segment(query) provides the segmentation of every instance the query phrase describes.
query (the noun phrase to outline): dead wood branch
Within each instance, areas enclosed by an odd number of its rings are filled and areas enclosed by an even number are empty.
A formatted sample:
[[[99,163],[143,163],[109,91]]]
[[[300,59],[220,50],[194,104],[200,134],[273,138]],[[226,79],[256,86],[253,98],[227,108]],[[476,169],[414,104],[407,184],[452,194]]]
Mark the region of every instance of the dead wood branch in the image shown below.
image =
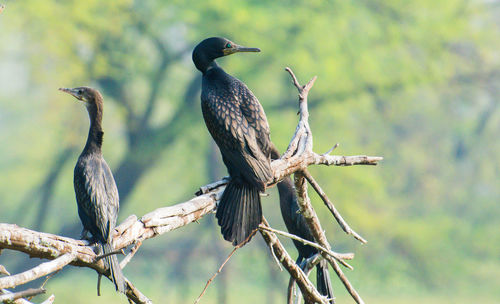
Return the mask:
[[[139,240],[130,251],[130,252],[120,263],[120,268],[125,268],[125,267],[131,260],[135,254],[142,244],[141,240],[140,242]]]
[[[313,153],[312,148],[312,134],[308,124],[307,95],[315,80],[314,78],[304,86],[300,86],[292,71],[287,68],[299,92],[300,119],[294,135],[287,150],[281,158],[272,162],[273,179],[268,186],[272,186],[288,175],[296,172],[296,185],[299,195],[299,203],[309,226],[319,246],[323,248],[322,256],[328,260],[350,293],[359,304],[363,302],[343,274],[336,260],[326,251],[331,249],[322,230],[316,215],[310,204],[305,181],[304,172],[309,165],[320,164],[331,166],[376,165],[383,157],[359,155],[355,156],[343,156]],[[102,261],[96,259],[96,255],[92,247],[87,242],[27,229],[11,224],[0,223],[0,250],[7,249],[23,252],[33,257],[54,260],[40,265],[27,272],[0,279],[0,286],[10,286],[14,284],[23,284],[54,271],[69,264],[76,266],[92,268],[99,273],[109,277],[109,271],[105,269]],[[197,196],[188,201],[167,207],[160,208],[143,216],[140,220],[134,215],[129,216],[123,223],[115,228],[113,243],[116,251],[135,244],[128,256],[122,262],[124,267],[132,258],[144,240],[163,234],[198,220],[215,209],[216,204],[225,188],[228,179],[223,179],[200,188]],[[260,228],[260,232],[276,257],[296,281],[307,302],[325,303],[325,299],[320,295],[304,273],[290,257],[274,233]],[[152,302],[127,280],[127,297],[136,303],[150,303]],[[264,226],[269,226],[264,219]]]
[[[324,248],[316,243],[308,241],[295,235],[282,231],[280,231],[264,225],[260,225],[258,229],[263,229],[276,234],[284,236],[296,240],[305,244],[313,247],[321,251],[326,253],[341,263],[341,264],[352,270],[354,268],[343,260],[351,260],[354,258],[354,254],[352,253],[343,254],[335,252],[331,250]]]
[[[295,282],[295,278],[291,277],[290,278],[287,293],[287,303],[290,304],[296,303],[297,304],[301,303],[302,298],[300,293],[297,293]],[[302,268],[307,277],[308,276],[314,267],[322,260],[322,256],[319,254],[315,254],[315,255],[305,260],[304,259],[300,265],[301,270]]]
[[[353,230],[350,227],[347,223],[342,217],[321,187],[311,175],[307,169],[302,171],[304,176],[315,190],[321,198],[330,211],[337,221],[345,233],[352,236],[356,239],[360,241],[361,243],[366,244],[367,242],[366,240]]]
[[[76,256],[74,253],[67,253],[49,262],[43,263],[34,268],[24,272],[18,274],[0,278],[0,289],[11,288],[21,285],[49,274],[62,268],[73,261]]]
[[[287,72],[291,75],[293,83],[299,93],[299,112],[300,116],[298,125],[295,133],[287,150],[281,159],[285,162],[296,159],[314,159],[318,161],[316,164],[321,163],[330,165],[339,162],[345,165],[352,165],[354,160],[365,160],[367,164],[375,164],[383,158],[377,157],[358,156],[353,159],[339,158],[333,157],[327,153],[319,155],[312,151],[313,143],[312,133],[309,126],[308,119],[309,116],[307,102],[308,94],[317,77],[313,77],[306,85],[301,86],[291,69],[287,68]],[[322,247],[330,250],[330,245],[326,238],[325,234],[321,227],[319,220],[311,204],[307,191],[307,185],[305,175],[307,172],[307,166],[303,166],[298,169],[294,176],[300,211],[304,217],[309,228],[314,237],[315,241]],[[321,251],[321,255],[328,261],[345,287],[357,303],[364,303],[362,299],[343,273],[335,259],[324,251]],[[318,189],[318,192],[323,199],[327,196],[309,174],[310,179],[314,182]],[[337,215],[341,218],[337,211],[333,216]],[[360,240],[364,240],[360,236]]]
[[[322,246],[329,249],[330,246],[322,229],[318,218],[311,204],[307,191],[307,184],[305,178],[300,171],[295,174],[295,182],[297,190],[299,206],[300,206],[301,212],[304,216],[309,227],[316,241]],[[364,302],[342,271],[336,260],[323,252],[322,255],[330,264],[345,287],[357,303],[362,304]]]
[[[46,290],[42,288],[29,288],[29,289],[14,293],[9,293],[0,295],[0,302],[5,302],[12,301],[23,298],[30,297],[37,295],[42,294],[46,292]]]
[[[152,304],[153,302],[149,299],[141,292],[126,278],[125,277],[126,286],[127,284],[126,294],[127,298],[137,304]]]
[[[306,275],[289,255],[275,234],[265,229],[260,229],[259,231],[270,248],[274,253],[277,258],[285,268],[295,280],[306,300],[306,303],[326,303],[325,299],[322,297],[314,286],[310,281]],[[262,225],[265,227],[269,227],[269,225],[264,218]]]
[[[14,300],[13,301],[8,299],[6,300],[1,300],[0,298],[0,302],[5,303],[24,304],[35,304],[23,298],[18,298]],[[55,297],[56,296],[52,295],[43,302],[40,304],[51,304],[55,301]],[[8,290],[2,289],[0,289],[0,295],[14,295],[14,293]],[[27,294],[26,297],[30,297],[34,296],[34,294],[30,295],[31,294]],[[37,290],[42,289],[44,288],[40,288],[38,289],[34,289]],[[45,292],[46,291],[42,292],[45,293]]]

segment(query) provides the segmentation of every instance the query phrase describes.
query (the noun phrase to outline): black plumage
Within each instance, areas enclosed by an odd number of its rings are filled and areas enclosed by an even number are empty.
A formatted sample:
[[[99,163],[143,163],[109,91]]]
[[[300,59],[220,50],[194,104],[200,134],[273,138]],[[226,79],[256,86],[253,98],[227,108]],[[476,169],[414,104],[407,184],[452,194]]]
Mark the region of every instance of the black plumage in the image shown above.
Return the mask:
[[[60,90],[70,94],[84,103],[88,111],[90,122],[89,132],[86,144],[74,168],[74,186],[79,216],[83,225],[82,237],[91,232],[92,240],[100,245],[102,255],[114,251],[112,243],[112,233],[115,227],[119,209],[119,194],[111,170],[103,158],[101,150],[103,135],[102,125],[103,101],[102,95],[97,90],[87,87],[79,87],[73,89],[61,88]],[[105,264],[110,270],[112,279],[117,291],[125,293],[125,280],[116,255],[111,255],[104,258]]]
[[[309,241],[314,242],[314,238],[303,216],[300,212],[300,208],[297,201],[296,192],[292,181],[290,177],[286,177],[281,182],[277,184],[280,200],[280,207],[282,216],[289,233],[293,234]],[[331,299],[329,303],[334,303],[334,296],[328,269],[328,262],[323,259],[316,265],[317,283],[317,288],[319,293]],[[304,261],[318,253],[317,249],[296,240],[292,240],[299,253],[296,263],[303,269],[305,265]],[[272,159],[278,159],[280,155],[277,149],[273,145],[272,150]]]
[[[202,81],[201,103],[204,120],[210,133],[221,151],[222,157],[231,178],[220,200],[216,215],[224,238],[235,246],[243,244],[262,221],[262,212],[259,192],[265,191],[267,182],[272,178],[272,170],[270,164],[270,144],[269,127],[265,113],[258,100],[243,82],[228,74],[213,60],[217,58],[239,52],[259,52],[258,48],[246,48],[238,45],[224,38],[213,37],[206,39],[197,45],[193,51],[192,59],[198,70],[203,74]]]

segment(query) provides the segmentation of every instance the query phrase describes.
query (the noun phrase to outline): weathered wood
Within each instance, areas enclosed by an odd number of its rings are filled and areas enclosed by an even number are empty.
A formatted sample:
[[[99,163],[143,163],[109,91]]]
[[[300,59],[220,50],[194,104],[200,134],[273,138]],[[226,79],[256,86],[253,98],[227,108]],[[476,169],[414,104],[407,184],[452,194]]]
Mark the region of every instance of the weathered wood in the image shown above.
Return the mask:
[[[357,156],[349,158],[345,157],[333,157],[325,153],[321,155],[315,154],[312,150],[312,134],[308,122],[307,99],[308,93],[312,86],[316,78],[316,76],[304,86],[300,86],[295,76],[288,67],[287,70],[291,76],[294,84],[299,92],[300,120],[295,134],[291,142],[298,140],[297,150],[302,153],[298,155],[288,150],[285,154],[290,155],[290,160],[299,158],[303,159],[303,155],[307,155],[305,159],[314,159],[316,164],[323,163],[327,165],[352,165],[356,162],[369,162],[367,164],[375,164],[383,158],[377,157]],[[307,191],[307,183],[303,173],[307,171],[307,166],[302,166],[294,175],[299,207],[301,213],[304,217],[307,224],[317,243],[324,248],[330,250],[331,248],[311,203]],[[324,251],[320,251],[321,255],[328,261],[354,300],[359,304],[365,303],[343,273],[335,259]],[[304,134],[297,140],[297,134]],[[305,129],[302,131],[298,130],[301,128]]]
[[[265,225],[261,224],[258,229],[263,229],[273,233],[287,237],[298,241],[315,248],[329,255],[334,258],[339,262],[349,269],[353,270],[353,267],[343,260],[351,260],[355,257],[353,253],[338,253],[331,250],[325,248],[321,246],[316,243],[309,241],[292,234],[283,231],[277,230]]]
[[[322,252],[323,257],[328,260],[351,294],[358,303],[362,301],[345,277],[335,259],[329,255],[331,250],[307,195],[307,186],[302,172],[310,165],[319,164],[331,166],[375,165],[383,158],[363,155],[353,156],[343,156],[313,153],[312,148],[312,134],[308,124],[307,95],[314,82],[314,77],[306,86],[300,86],[292,71],[287,68],[299,92],[300,119],[294,135],[286,151],[281,158],[272,162],[273,180],[267,186],[272,186],[287,176],[296,172],[296,182],[301,209],[314,236],[320,247],[325,248]],[[197,191],[198,196],[179,204],[157,209],[145,215],[139,219],[134,215],[129,216],[123,223],[115,228],[113,238],[114,248],[118,250],[133,244],[137,244],[124,261],[124,266],[128,263],[144,240],[163,234],[198,220],[214,210],[227,182],[225,178],[202,187]],[[55,260],[38,266],[59,264],[62,260],[72,265],[91,268],[108,277],[110,272],[105,269],[102,261],[97,260],[93,247],[89,246],[88,242],[31,230],[12,224],[0,223],[0,249],[9,249],[23,252],[33,257]],[[307,302],[325,302],[306,276],[289,256],[273,232],[261,228],[260,232],[276,257],[296,281]],[[127,280],[127,297],[136,303],[152,303]],[[46,272],[37,270],[25,275],[19,282],[27,282]],[[14,275],[1,279],[13,280]],[[322,191],[318,184],[317,191]]]
[[[0,278],[0,289],[8,288],[12,288],[26,283],[44,276],[61,269],[68,264],[72,262],[75,258],[77,254],[71,253],[67,253],[49,262],[43,263],[31,269],[24,272],[18,274]]]
[[[0,297],[0,302],[4,303],[8,303],[15,300],[21,299],[27,297],[31,297],[37,295],[42,294],[46,292],[46,290],[42,288],[29,288],[29,289],[14,293],[10,293],[1,294]]]
[[[336,220],[346,234],[351,235],[365,245],[367,241],[352,229],[343,218],[337,210],[326,194],[319,185],[316,181],[311,175],[307,169],[302,171],[302,173],[321,198]]]
[[[262,236],[269,247],[280,262],[295,280],[306,300],[306,303],[322,303],[327,304],[323,296],[321,296],[309,279],[295,262],[289,255],[275,234],[265,229],[260,229],[259,231]],[[265,227],[269,227],[269,225],[265,219],[263,219],[263,223],[261,225]]]

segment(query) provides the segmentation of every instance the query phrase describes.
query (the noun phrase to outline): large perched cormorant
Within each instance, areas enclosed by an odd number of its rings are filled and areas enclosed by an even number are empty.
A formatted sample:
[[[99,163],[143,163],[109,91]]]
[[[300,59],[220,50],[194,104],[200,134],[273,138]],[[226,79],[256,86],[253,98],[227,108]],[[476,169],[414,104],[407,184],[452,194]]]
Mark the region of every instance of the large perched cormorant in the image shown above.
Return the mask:
[[[91,232],[92,240],[100,245],[102,254],[108,254],[114,251],[112,243],[112,235],[115,227],[119,209],[119,194],[111,170],[103,158],[101,150],[103,138],[103,131],[101,126],[103,111],[103,97],[97,90],[87,87],[78,87],[73,89],[63,88],[59,89],[73,96],[84,103],[87,109],[90,120],[90,127],[87,142],[76,164],[74,171],[74,186],[79,216],[83,225],[82,237]],[[125,293],[125,280],[116,255],[112,254],[104,258],[105,264],[110,269],[111,277],[116,288],[120,292]]]
[[[213,60],[217,58],[240,52],[259,52],[259,48],[248,48],[240,46],[224,38],[212,37],[202,41],[193,50],[192,59],[197,69],[203,74],[202,81],[201,103],[204,120],[210,133],[221,151],[222,157],[231,178],[222,196],[217,209],[216,216],[225,240],[232,242],[234,246],[242,245],[249,241],[249,237],[262,221],[262,213],[259,193],[265,191],[267,182],[272,178],[272,170],[270,164],[270,144],[269,127],[265,113],[258,100],[243,82],[228,74]]]
[[[314,238],[303,216],[300,212],[300,208],[297,201],[296,192],[292,181],[290,177],[286,177],[281,182],[277,184],[280,200],[280,207],[282,216],[288,231],[293,234],[309,241],[314,242]],[[317,264],[316,269],[317,288],[319,293],[331,299],[329,303],[334,303],[334,296],[328,269],[328,262],[323,259]],[[302,262],[318,253],[317,249],[296,240],[292,240],[299,253],[296,264],[303,267]],[[278,159],[280,156],[279,152],[273,145],[272,148],[271,155],[272,159]]]

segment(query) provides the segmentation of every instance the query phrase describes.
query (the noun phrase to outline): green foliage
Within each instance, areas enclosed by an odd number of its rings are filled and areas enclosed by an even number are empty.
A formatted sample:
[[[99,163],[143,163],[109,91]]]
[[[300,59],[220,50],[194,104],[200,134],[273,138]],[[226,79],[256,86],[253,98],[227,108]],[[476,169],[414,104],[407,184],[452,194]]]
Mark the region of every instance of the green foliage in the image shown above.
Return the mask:
[[[157,70],[165,57],[166,70],[157,94],[158,98],[148,127],[155,128],[174,118],[192,79],[198,74],[191,62],[190,51],[197,42],[209,36],[225,36],[240,44],[262,48],[262,53],[236,55],[218,60],[227,71],[245,81],[265,107],[272,130],[272,140],[284,151],[296,124],[296,92],[283,68],[290,65],[303,83],[315,75],[319,77],[310,95],[311,124],[317,153],[327,151],[336,141],[342,144],[334,153],[381,155],[385,158],[379,167],[311,168],[313,174],[354,229],[370,240],[364,247],[344,235],[315,195],[311,196],[335,250],[356,252],[355,271],[347,273],[368,302],[467,303],[478,289],[484,296],[473,302],[492,303],[498,296],[500,238],[498,233],[500,158],[498,95],[500,34],[498,27],[499,8],[478,2],[448,1],[273,1],[82,1],[10,1],[0,16],[0,137],[0,178],[1,222],[14,222],[30,227],[38,210],[38,186],[50,169],[57,154],[66,146],[78,147],[70,159],[75,160],[88,130],[85,109],[57,91],[57,87],[85,85],[101,86],[105,83],[125,88],[120,96],[114,90],[105,91],[104,156],[114,169],[135,143],[127,134],[141,127],[139,114],[145,111]],[[192,302],[219,264],[211,244],[218,241],[229,254],[230,246],[221,240],[216,225],[207,218],[199,225],[192,225],[145,244],[125,271],[146,295],[171,302]],[[183,117],[175,140],[157,156],[143,161],[155,163],[139,181],[120,215],[122,220],[131,213],[141,215],[155,208],[189,199],[199,186],[209,182],[207,165],[210,142],[197,105],[192,116]],[[270,279],[268,253],[257,239],[240,251],[225,270],[229,277],[229,303],[236,302],[234,293],[248,295],[249,302],[264,301],[268,286],[275,288],[276,301],[282,301],[288,275],[279,272],[279,280]],[[44,230],[57,233],[61,227],[77,222],[71,177],[72,161],[63,168],[50,201],[49,214]],[[49,290],[64,298],[69,283],[84,275],[73,268],[72,273],[50,282]],[[264,203],[265,214],[273,226],[283,228],[274,193]],[[85,295],[94,291],[94,274],[88,270],[82,282]],[[153,140],[140,147],[142,155],[150,155],[160,144]],[[181,268],[183,248],[189,248],[190,263]],[[216,287],[211,286],[205,303],[216,302]],[[444,298],[450,290],[456,290],[464,297]],[[335,286],[340,299],[346,299],[341,284]],[[107,296],[90,301],[112,301]],[[13,264],[0,258],[0,264]],[[424,294],[437,294],[435,300]],[[292,253],[291,242],[284,241]]]

